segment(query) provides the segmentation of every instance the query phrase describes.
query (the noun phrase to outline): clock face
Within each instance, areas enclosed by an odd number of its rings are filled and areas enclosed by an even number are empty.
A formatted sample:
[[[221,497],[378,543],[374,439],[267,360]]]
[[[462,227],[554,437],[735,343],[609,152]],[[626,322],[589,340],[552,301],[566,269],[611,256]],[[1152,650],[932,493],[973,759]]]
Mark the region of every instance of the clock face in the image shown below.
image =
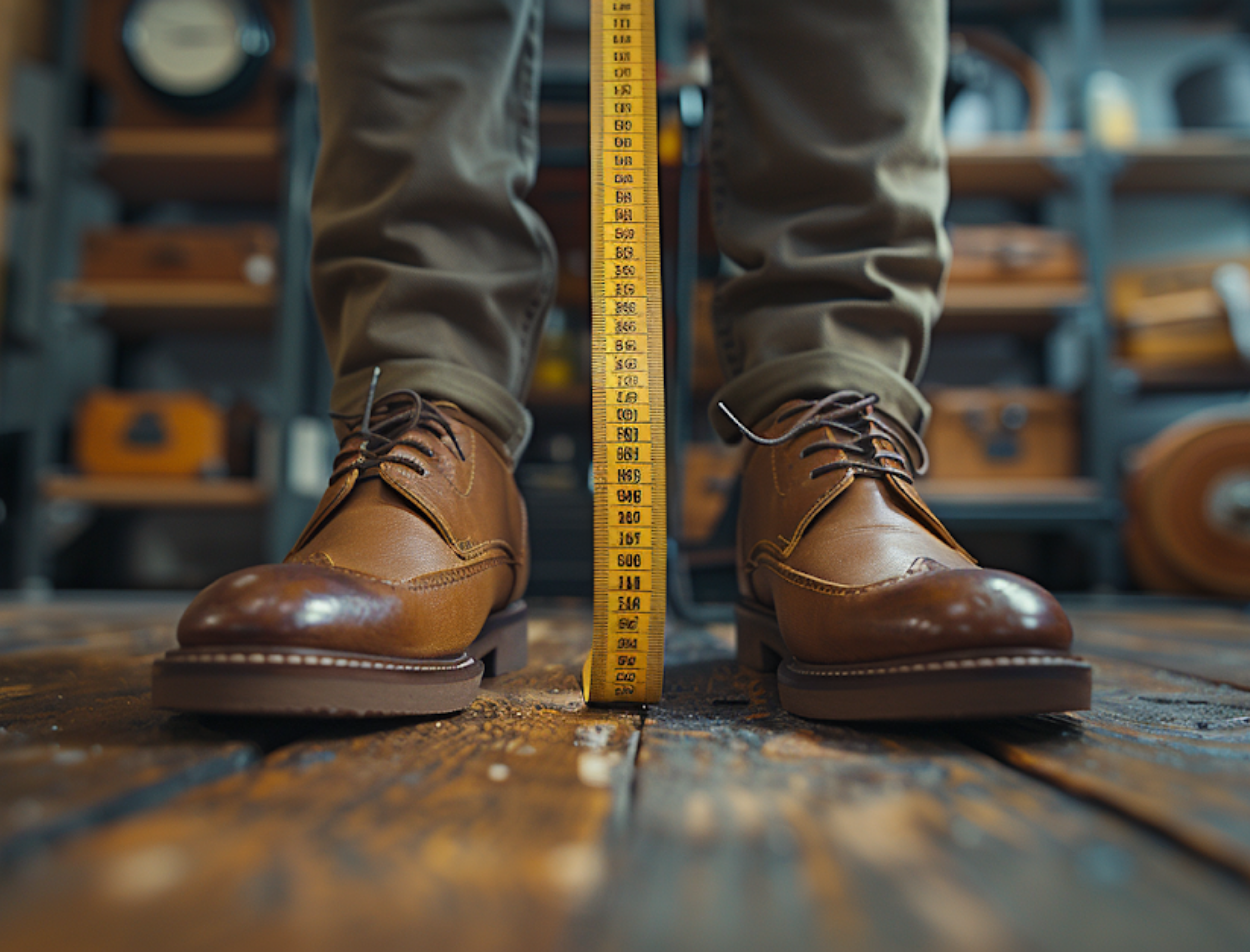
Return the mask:
[[[255,7],[244,0],[136,0],[127,13],[123,29],[123,44],[133,68],[148,85],[165,97],[189,103],[217,96],[240,82],[269,51],[272,44],[272,32]]]

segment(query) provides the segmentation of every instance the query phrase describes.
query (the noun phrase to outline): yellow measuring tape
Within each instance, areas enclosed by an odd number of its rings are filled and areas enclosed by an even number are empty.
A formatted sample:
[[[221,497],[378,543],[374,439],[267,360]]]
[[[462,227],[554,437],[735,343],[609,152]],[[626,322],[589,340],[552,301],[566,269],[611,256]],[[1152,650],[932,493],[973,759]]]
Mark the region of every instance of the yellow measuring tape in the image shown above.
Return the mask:
[[[660,270],[654,15],[653,0],[593,0],[591,34],[592,344],[592,423],[594,443],[594,638],[583,674],[583,691],[588,703],[654,703],[662,691],[666,597],[667,525],[663,339]]]

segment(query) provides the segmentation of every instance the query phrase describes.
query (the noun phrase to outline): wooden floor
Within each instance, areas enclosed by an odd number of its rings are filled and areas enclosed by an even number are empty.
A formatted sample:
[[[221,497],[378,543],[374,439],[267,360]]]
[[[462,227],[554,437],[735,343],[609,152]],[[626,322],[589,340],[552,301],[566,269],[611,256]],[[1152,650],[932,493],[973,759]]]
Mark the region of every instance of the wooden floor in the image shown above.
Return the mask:
[[[166,716],[148,705],[149,659],[169,644],[179,605],[171,601],[63,602],[37,607],[0,603],[0,949],[16,950],[159,949],[249,950],[606,948],[610,949],[1169,950],[1250,949],[1250,614],[1155,603],[1075,610],[1081,650],[1096,662],[1096,708],[1090,714],[1023,719],[958,728],[858,730],[806,722],[779,711],[773,682],[735,667],[729,630],[673,630],[665,701],[645,714],[585,709],[577,675],[590,633],[581,609],[546,609],[532,626],[530,667],[489,684],[471,710],[454,717],[366,723],[265,722]]]

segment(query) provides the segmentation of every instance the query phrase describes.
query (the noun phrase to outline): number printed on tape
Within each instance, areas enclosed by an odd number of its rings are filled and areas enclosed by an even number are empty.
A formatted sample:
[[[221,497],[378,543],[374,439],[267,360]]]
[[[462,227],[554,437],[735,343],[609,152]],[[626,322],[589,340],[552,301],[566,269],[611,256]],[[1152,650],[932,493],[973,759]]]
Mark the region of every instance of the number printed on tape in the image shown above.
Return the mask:
[[[653,0],[592,0],[592,92],[592,374],[595,496],[594,641],[582,678],[585,697],[591,703],[645,703],[658,701],[662,687],[666,589],[666,545],[665,448],[658,197]]]

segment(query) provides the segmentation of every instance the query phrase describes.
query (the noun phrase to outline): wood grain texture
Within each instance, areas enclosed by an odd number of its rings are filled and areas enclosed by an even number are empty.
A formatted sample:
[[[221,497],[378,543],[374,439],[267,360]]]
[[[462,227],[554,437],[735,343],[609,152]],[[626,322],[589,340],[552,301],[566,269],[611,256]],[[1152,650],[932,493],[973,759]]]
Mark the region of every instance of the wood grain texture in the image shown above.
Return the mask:
[[[582,946],[611,936],[610,948],[753,949],[776,948],[903,949],[1109,949],[1242,948],[1250,941],[1250,905],[1240,885],[1124,821],[1023,777],[938,731],[851,730],[799,720],[778,710],[773,680],[738,670],[724,649],[705,639],[705,650],[669,667],[664,705],[650,713],[644,729],[630,837],[614,860],[611,892],[580,924]]]
[[[272,203],[278,199],[281,176],[282,139],[276,130],[258,129],[110,129],[101,136],[101,158],[97,171],[100,179],[118,191],[125,200],[140,203],[174,200],[208,202]]]
[[[589,642],[589,621],[581,615],[533,627],[529,668],[487,686],[470,711],[449,718],[317,725],[315,733],[272,754],[261,768],[205,786],[163,807],[80,838],[37,865],[27,865],[0,888],[0,915],[9,948],[309,948],[549,948],[555,943],[569,916],[603,886],[608,833],[626,805],[640,718],[634,713],[586,710],[575,674]],[[66,896],[74,896],[75,916],[61,916]]]
[[[1067,716],[1022,720],[1003,727],[978,730],[974,735],[985,748],[1007,763],[1072,794],[1102,803],[1250,880],[1250,692],[1128,662],[1098,659],[1095,663],[1095,699],[1093,711]]]
[[[141,598],[127,597],[81,597],[60,595],[53,601],[28,600],[20,598],[0,599],[0,654],[40,648],[69,647],[135,654],[152,654],[171,646],[174,638],[174,626],[191,597],[175,593],[171,595],[147,595]]]
[[[1196,601],[1187,605],[1173,601],[1152,610],[1145,608],[1128,611],[1081,609],[1072,612],[1078,650],[1086,654],[1137,662],[1250,690],[1250,614],[1232,608],[1216,607]]]
[[[28,858],[68,835],[154,806],[193,786],[243,769],[259,759],[260,749],[255,740],[226,736],[195,721],[152,710],[149,699],[151,653],[173,642],[168,606],[145,612],[122,612],[122,623],[71,617],[53,610],[21,612],[29,618],[42,616],[42,624],[6,625],[16,610],[0,608],[0,870]]]
[[[0,944],[9,949],[423,949],[752,949],[818,948],[902,950],[1241,949],[1250,947],[1250,887],[1236,874],[1250,849],[1247,739],[1250,693],[1100,655],[1096,711],[1079,717],[1026,718],[969,729],[844,728],[799,720],[779,710],[774,679],[743,671],[733,663],[730,628],[670,630],[665,701],[646,713],[586,709],[576,679],[591,631],[583,610],[535,612],[528,668],[488,684],[472,709],[454,717],[357,722],[168,718],[146,707],[147,661],[170,641],[179,600],[154,605],[98,602],[0,606],[0,845],[37,830],[0,871]],[[1234,649],[1239,619],[1229,614],[1076,612],[1085,640],[1128,652],[1124,639],[1137,630],[1157,649],[1179,630]]]

